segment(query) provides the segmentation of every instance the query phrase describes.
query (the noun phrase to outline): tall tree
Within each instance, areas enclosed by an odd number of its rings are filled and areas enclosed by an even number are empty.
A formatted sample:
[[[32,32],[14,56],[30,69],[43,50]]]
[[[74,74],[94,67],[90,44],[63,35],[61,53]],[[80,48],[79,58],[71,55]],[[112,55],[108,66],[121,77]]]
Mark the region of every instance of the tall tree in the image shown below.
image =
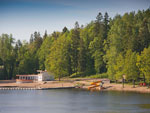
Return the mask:
[[[104,25],[102,21],[102,15],[103,14],[99,13],[96,19],[97,19],[95,23],[94,22],[94,27],[93,29],[94,33],[94,37],[93,41],[91,41],[89,46],[90,50],[91,53],[93,58],[94,58],[94,61],[96,73],[102,73],[106,71],[106,69],[105,64],[103,60],[104,52],[104,43],[103,45],[104,41]]]
[[[54,37],[50,36],[52,37],[48,37],[48,35],[43,42],[41,46],[38,50],[38,54],[39,64],[39,69],[43,70],[47,69],[45,67],[46,60],[47,58],[50,53],[50,49],[54,41]]]
[[[103,19],[102,13],[100,12],[99,12],[96,18],[96,22],[101,23]]]
[[[83,39],[81,37],[80,39],[79,49],[78,60],[78,72],[80,72],[80,74],[85,74],[86,66],[86,51],[84,45]]]
[[[50,71],[52,73],[54,73],[56,78],[59,78],[59,81],[61,77],[66,76],[69,74],[68,65],[69,64],[68,61],[69,61],[68,59],[68,55],[69,53],[68,48],[70,43],[69,40],[63,37],[61,37],[55,41],[51,47],[50,51],[51,51],[48,58],[46,62],[47,62],[47,65],[46,66],[49,72]]]
[[[39,32],[37,33],[36,31],[34,34],[34,45],[33,45],[36,51],[39,49],[43,41],[41,36]]]
[[[105,38],[106,40],[107,36],[109,29],[109,16],[107,12],[106,12],[104,16],[104,21],[103,19],[104,23],[104,40]]]
[[[65,26],[62,31],[64,33],[68,31],[67,27]]]
[[[73,68],[73,72],[76,73],[77,73],[78,61],[78,57],[79,49],[78,51],[79,46],[80,36],[80,31],[78,22],[75,23],[75,28],[72,30],[71,30],[70,34],[71,32],[71,59]]]
[[[13,45],[14,44],[14,40],[12,36],[13,35],[2,34],[0,37],[0,59],[2,60],[4,68],[4,72],[6,76],[5,79],[12,79],[13,77],[15,62],[15,57]]]
[[[144,80],[146,77],[146,80],[149,84],[150,82],[150,46],[149,48],[145,48],[141,53],[141,55],[137,55],[137,61],[136,65],[137,65],[140,71],[140,74],[143,75]]]
[[[30,38],[30,42],[31,44],[34,40],[33,34],[31,34]]]
[[[139,34],[138,38],[139,36],[138,40],[139,39],[137,43],[138,43],[138,52],[143,51],[144,48],[148,48],[148,47],[150,44],[150,33],[148,29],[148,24],[147,19],[144,19],[139,29]]]
[[[43,37],[43,41],[44,40],[47,38],[48,34],[47,35],[47,31],[46,29]]]
[[[135,82],[139,77],[139,71],[136,65],[137,57],[135,56],[137,56],[136,52],[132,52],[132,50],[128,50],[126,53],[125,58],[124,71],[123,71],[126,76],[126,79],[129,80],[131,79],[133,82],[133,87],[135,87]]]
[[[125,63],[124,58],[122,53],[118,54],[118,56],[116,58],[116,65],[114,65],[114,66],[115,74],[114,72],[115,76],[115,80],[118,80],[123,78],[124,72],[124,67]]]

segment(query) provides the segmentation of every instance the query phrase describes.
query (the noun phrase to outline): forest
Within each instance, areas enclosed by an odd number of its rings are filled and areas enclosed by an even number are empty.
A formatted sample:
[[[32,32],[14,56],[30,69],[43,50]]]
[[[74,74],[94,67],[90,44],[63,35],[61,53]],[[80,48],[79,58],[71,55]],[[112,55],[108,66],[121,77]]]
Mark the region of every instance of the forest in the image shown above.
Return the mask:
[[[44,36],[41,36],[40,32],[34,32],[31,36],[29,41],[25,41],[15,40],[12,34],[1,34],[0,39],[0,79],[15,79],[16,74],[32,74],[37,73],[36,70],[46,70],[54,74],[56,78],[67,77],[87,77],[95,75],[100,78],[108,78],[115,81],[116,80],[122,79],[124,74],[127,81],[134,80],[142,79],[148,82],[150,81],[150,9],[146,10],[140,10],[136,12],[132,12],[126,13],[122,15],[117,14],[113,19],[109,17],[108,13],[103,14],[99,12],[95,19],[85,25],[80,25],[76,21],[73,28],[69,30],[67,27],[64,27],[61,32],[55,31],[51,34],[48,34],[46,30]]]

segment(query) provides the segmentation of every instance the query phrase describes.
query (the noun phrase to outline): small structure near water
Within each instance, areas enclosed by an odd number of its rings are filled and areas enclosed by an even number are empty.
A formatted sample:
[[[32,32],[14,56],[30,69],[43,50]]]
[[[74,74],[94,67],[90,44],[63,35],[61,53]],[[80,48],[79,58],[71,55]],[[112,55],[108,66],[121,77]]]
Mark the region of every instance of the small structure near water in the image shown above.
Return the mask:
[[[40,73],[38,74],[24,75],[16,75],[18,79],[16,79],[16,83],[29,83],[36,82],[47,81],[54,80],[54,76],[49,74],[47,71],[44,71],[38,70],[36,71]]]

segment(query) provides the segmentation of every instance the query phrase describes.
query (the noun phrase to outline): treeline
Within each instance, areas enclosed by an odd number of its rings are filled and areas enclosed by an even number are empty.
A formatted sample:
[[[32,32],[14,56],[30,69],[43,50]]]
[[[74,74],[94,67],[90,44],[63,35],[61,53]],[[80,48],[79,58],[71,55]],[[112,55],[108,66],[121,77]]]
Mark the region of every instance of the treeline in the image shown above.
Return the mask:
[[[65,27],[63,28],[62,32],[53,32],[52,34],[48,34],[45,32],[44,36],[41,36],[39,32],[32,34],[29,42],[23,41],[24,42],[19,41],[15,42],[12,35],[2,34],[0,37],[0,75],[1,79],[10,79],[15,78],[15,74],[29,74],[36,73],[37,69],[45,70],[45,69],[54,74],[58,78],[66,76],[75,77],[88,76],[98,74],[99,76],[104,75],[109,78],[113,80],[119,80],[125,75],[127,80],[136,80],[140,78],[149,81],[150,79],[150,9],[141,11],[126,13],[122,16],[117,14],[113,19],[109,18],[107,11],[103,17],[102,13],[97,14],[96,20],[92,21],[85,26],[80,26],[77,21],[73,29],[69,30]]]

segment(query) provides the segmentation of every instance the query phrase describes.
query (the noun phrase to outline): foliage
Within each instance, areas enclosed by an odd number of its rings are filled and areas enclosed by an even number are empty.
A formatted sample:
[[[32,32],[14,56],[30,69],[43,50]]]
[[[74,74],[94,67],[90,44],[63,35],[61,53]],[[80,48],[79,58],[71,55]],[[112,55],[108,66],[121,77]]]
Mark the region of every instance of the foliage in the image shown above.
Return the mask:
[[[139,69],[141,74],[144,76],[144,79],[145,77],[148,83],[150,80],[150,46],[149,48],[145,48],[141,53],[141,55],[137,55],[137,61],[136,65],[137,65]]]
[[[43,70],[47,69],[45,67],[45,62],[47,58],[50,53],[50,48],[54,41],[54,37],[50,37],[48,36],[46,37],[45,38],[45,39],[42,44],[38,51],[39,67],[39,69]]]
[[[50,49],[51,52],[50,53],[47,59],[47,64],[46,66],[47,70],[55,74],[55,77],[58,77],[59,79],[64,76],[67,76],[69,73],[69,62],[68,64],[69,58],[69,52],[68,54],[69,50],[68,52],[69,48],[68,48],[70,45],[70,40],[65,37],[64,38],[63,36],[59,38],[55,41]]]
[[[5,76],[6,74],[5,79],[11,79],[13,77],[15,62],[14,63],[15,59],[15,52],[13,46],[14,40],[12,36],[13,35],[2,34],[2,36],[0,36],[0,55],[1,63],[4,67],[4,74]]]
[[[115,79],[117,80],[122,79],[122,77],[124,74],[124,69],[125,63],[123,55],[121,53],[117,56],[116,61],[116,65],[114,65],[115,75]]]
[[[91,21],[90,23],[84,26],[80,26],[78,22],[76,22],[74,28],[69,30],[67,27],[63,27],[62,32],[55,31],[51,34],[48,34],[46,30],[43,36],[38,32],[35,31],[31,36],[29,42],[17,40],[16,42],[12,36],[13,35],[3,34],[0,37],[0,79],[10,79],[14,78],[16,74],[32,74],[37,72],[35,71],[39,69],[43,70],[47,70],[54,74],[56,78],[60,78],[64,76],[77,77],[89,77],[100,78],[107,77],[112,80],[116,80],[121,79],[124,74],[127,80],[136,80],[139,78],[143,78],[149,81],[150,77],[150,63],[149,65],[150,55],[150,9],[141,11],[126,13],[123,15],[116,15],[112,20],[109,16],[107,12],[103,15],[100,11],[96,17],[96,20]]]
[[[137,52],[133,52],[130,50],[128,50],[125,56],[124,71],[123,71],[126,76],[127,81],[128,80],[132,79],[133,80],[137,80],[139,77],[139,71],[136,65],[137,60],[136,53]]]

